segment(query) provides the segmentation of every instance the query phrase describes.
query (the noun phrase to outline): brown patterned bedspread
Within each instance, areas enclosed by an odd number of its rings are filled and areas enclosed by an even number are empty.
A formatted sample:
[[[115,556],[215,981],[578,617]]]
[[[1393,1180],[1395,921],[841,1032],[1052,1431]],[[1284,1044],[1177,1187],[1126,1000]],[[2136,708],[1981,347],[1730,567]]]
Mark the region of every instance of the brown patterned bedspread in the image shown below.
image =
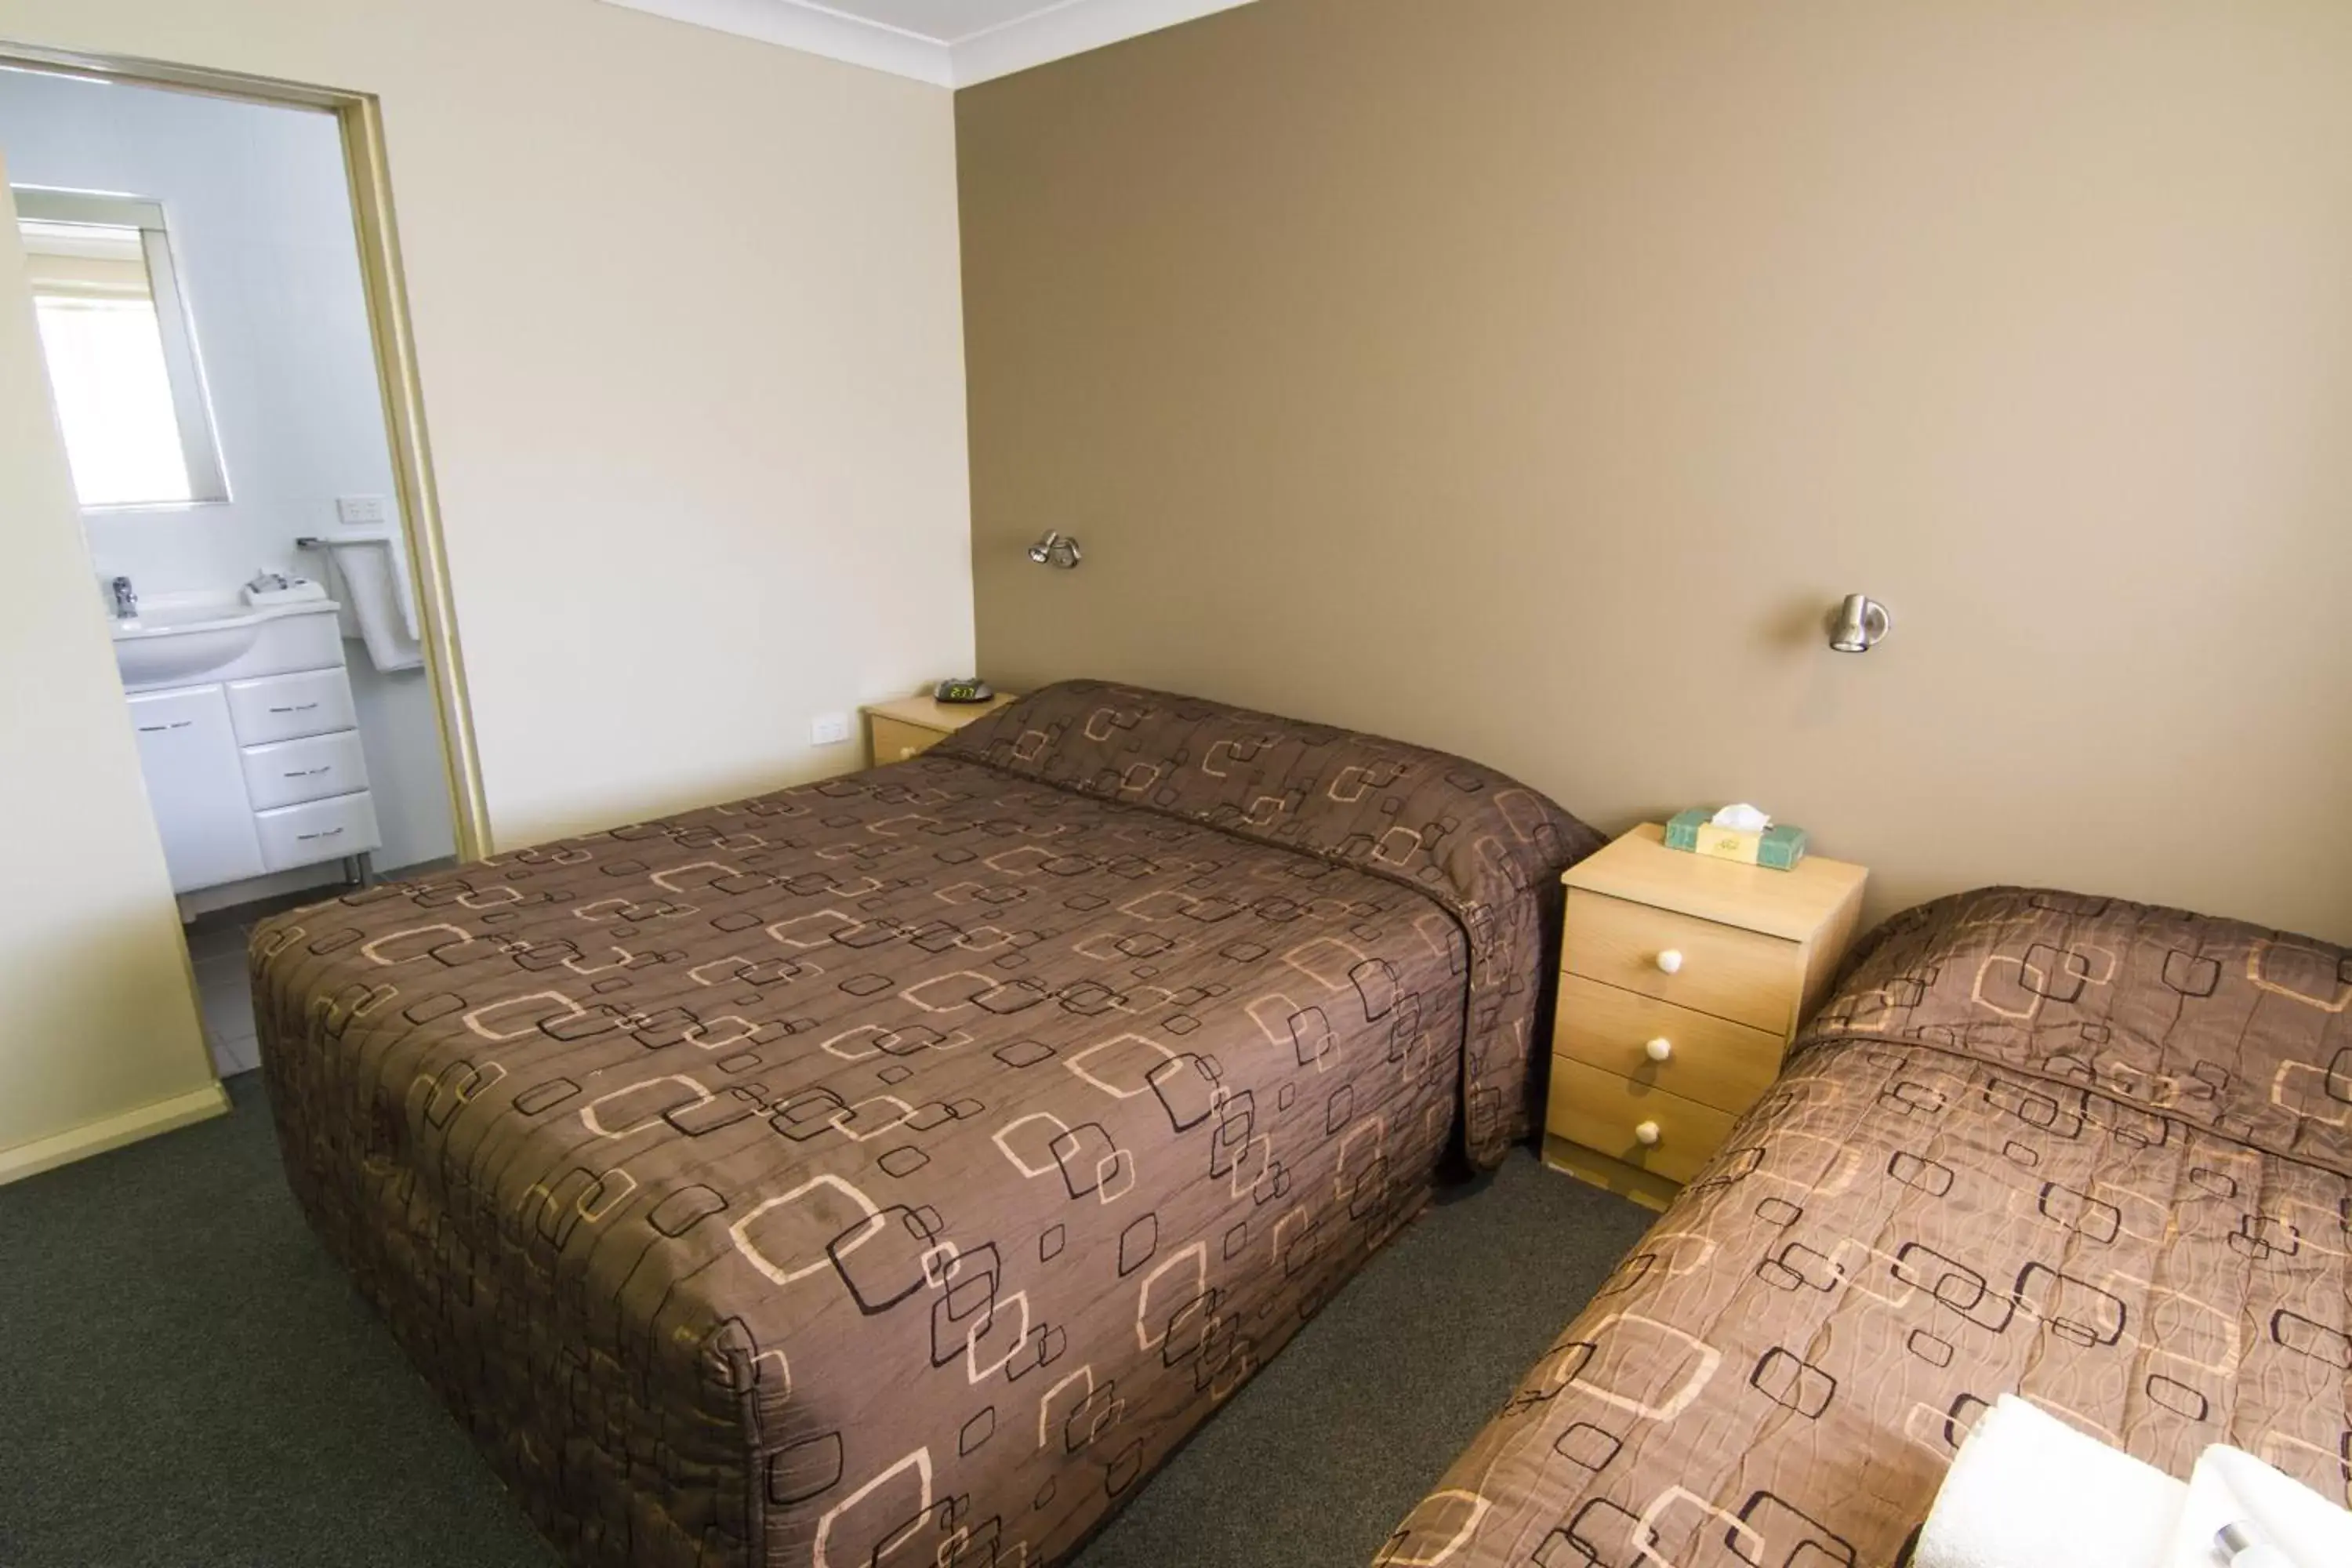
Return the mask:
[[[2352,952],[2234,922],[2059,893],[1993,889],[1923,906],[1878,931],[1782,1079],[1390,1540],[1380,1563],[1569,1568],[1824,1568],[1891,1563],[1929,1507],[1958,1441],[1994,1398],[2011,1391],[2178,1476],[2209,1443],[2238,1444],[2340,1501],[2352,1490]]]
[[[1559,868],[1598,840],[1541,797],[1454,757],[1178,699],[1076,684],[1051,689],[973,725],[953,752],[519,853],[290,913],[257,931],[252,961],[264,1066],[290,1184],[312,1223],[545,1532],[576,1563],[856,1565],[1042,1564],[1062,1559],[1417,1208],[1469,1100],[1473,1154],[1485,1158],[1518,1126]]]

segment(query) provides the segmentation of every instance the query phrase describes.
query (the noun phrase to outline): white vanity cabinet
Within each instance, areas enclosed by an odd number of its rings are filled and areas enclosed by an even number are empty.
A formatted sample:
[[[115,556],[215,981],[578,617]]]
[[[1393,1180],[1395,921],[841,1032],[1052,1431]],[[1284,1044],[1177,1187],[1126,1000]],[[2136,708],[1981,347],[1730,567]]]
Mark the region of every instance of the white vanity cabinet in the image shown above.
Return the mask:
[[[259,842],[223,687],[217,684],[130,695],[129,702],[153,816],[161,831],[174,889],[181,891],[259,876],[264,870]]]
[[[213,679],[191,685],[183,675],[126,688],[146,785],[175,891],[184,892],[373,851],[381,843],[341,639],[330,604],[318,612],[268,620],[236,654],[202,673]]]

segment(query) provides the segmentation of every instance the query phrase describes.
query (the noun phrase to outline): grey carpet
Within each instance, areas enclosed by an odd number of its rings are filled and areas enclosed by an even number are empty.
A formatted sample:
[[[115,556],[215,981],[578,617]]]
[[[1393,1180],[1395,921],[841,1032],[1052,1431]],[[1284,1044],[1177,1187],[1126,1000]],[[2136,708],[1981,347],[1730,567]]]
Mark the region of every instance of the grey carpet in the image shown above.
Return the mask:
[[[352,1568],[417,1564],[549,1568],[554,1560],[306,1229],[282,1182],[257,1079],[233,1079],[234,1114],[0,1190],[0,1563],[12,1568]],[[1202,1430],[1086,1550],[1076,1567],[1360,1568],[1645,1227],[1646,1213],[1542,1167],[1520,1152],[1494,1177],[1439,1202],[1392,1245]]]

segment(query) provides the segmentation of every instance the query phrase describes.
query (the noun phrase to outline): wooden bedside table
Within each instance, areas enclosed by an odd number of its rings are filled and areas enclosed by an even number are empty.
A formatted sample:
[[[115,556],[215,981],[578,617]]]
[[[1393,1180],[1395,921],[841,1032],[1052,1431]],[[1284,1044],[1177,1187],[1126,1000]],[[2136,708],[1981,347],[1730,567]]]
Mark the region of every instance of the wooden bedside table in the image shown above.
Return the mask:
[[[913,758],[965,725],[1016,700],[1013,694],[1001,693],[984,703],[941,703],[929,697],[917,697],[868,705],[860,709],[866,721],[870,763],[877,766]]]
[[[1784,872],[1665,848],[1662,826],[1639,826],[1564,873],[1568,894],[1544,1147],[1548,1164],[1660,1209],[1696,1173],[1778,1075],[1786,1047],[1829,985],[1855,931],[1867,872],[1861,867],[1811,856]]]

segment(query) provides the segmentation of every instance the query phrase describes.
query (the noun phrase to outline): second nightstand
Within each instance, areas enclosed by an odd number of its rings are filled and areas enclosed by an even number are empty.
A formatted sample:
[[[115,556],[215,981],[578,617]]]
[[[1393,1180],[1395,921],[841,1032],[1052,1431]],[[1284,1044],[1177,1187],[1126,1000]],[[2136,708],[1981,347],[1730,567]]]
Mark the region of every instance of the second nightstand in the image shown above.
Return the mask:
[[[1566,872],[1567,904],[1545,1141],[1547,1163],[1659,1208],[1702,1166],[1774,1079],[1800,1022],[1822,998],[1853,934],[1867,874],[1861,867],[1811,856],[1787,871],[1747,866],[1666,848],[1657,825],[1643,825]]]
[[[876,766],[908,760],[929,749],[957,730],[1015,700],[1013,695],[1001,693],[988,701],[973,703],[943,703],[929,697],[917,697],[868,705],[860,710],[866,721],[870,763]]]

